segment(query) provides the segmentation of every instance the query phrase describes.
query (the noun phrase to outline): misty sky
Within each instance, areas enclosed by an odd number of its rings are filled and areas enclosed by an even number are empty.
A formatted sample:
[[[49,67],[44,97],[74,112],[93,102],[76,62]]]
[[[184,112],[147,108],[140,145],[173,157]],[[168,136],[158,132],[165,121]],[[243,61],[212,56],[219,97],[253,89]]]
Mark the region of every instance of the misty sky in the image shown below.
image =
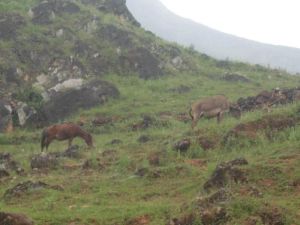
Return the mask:
[[[300,0],[161,0],[169,9],[177,14],[221,31],[242,37],[266,43],[296,47],[300,48]]]

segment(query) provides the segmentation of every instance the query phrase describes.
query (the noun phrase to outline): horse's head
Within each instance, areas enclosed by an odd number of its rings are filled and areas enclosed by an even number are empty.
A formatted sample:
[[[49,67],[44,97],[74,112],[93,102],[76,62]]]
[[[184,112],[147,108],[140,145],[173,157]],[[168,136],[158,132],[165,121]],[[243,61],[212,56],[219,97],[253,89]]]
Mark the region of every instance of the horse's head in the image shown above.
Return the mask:
[[[237,119],[240,119],[241,115],[241,108],[236,104],[231,104],[229,108],[229,113],[234,117]]]
[[[87,133],[86,133],[85,137],[85,141],[88,146],[90,147],[94,147],[93,142],[93,140],[91,134]]]

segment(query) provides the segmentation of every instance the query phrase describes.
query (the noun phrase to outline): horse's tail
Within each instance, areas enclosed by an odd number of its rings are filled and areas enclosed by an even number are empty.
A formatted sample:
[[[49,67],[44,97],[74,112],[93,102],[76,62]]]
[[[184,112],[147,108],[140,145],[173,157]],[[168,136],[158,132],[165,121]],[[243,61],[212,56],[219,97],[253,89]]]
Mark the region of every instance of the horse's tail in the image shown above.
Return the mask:
[[[193,121],[194,119],[194,117],[192,113],[192,108],[190,108],[189,113],[190,116]]]
[[[43,151],[44,146],[45,148],[45,144],[48,134],[48,133],[46,129],[44,129],[42,133],[41,142],[41,151]]]

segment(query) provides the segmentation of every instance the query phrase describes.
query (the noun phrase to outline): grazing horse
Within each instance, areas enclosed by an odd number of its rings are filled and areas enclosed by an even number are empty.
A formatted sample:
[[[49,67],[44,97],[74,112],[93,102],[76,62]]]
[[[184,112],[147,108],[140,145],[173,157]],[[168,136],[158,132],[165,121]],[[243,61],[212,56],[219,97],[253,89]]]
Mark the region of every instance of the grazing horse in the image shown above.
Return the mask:
[[[48,147],[51,142],[56,139],[60,141],[64,140],[68,140],[69,147],[71,146],[73,138],[78,137],[84,139],[86,143],[89,147],[93,147],[93,143],[91,134],[81,129],[78,125],[71,123],[64,123],[62,124],[58,124],[50,126],[44,129],[42,133],[41,144],[41,152],[42,150],[42,153],[45,146],[48,151]]]
[[[217,117],[218,124],[220,122],[221,122],[224,112],[228,112],[233,116],[237,118],[241,118],[241,112],[240,108],[231,104],[225,96],[221,95],[217,95],[217,96],[208,97],[192,104],[189,113],[192,119],[192,129],[195,127],[198,121],[201,117],[205,117],[210,118]]]

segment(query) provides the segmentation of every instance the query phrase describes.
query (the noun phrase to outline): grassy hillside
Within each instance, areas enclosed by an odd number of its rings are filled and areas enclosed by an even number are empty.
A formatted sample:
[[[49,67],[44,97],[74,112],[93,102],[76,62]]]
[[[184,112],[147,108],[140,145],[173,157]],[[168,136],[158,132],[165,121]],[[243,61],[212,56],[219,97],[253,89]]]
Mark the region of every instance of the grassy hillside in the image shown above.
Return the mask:
[[[199,143],[199,137],[205,137],[209,140],[220,141],[228,131],[237,124],[256,120],[267,115],[264,111],[245,113],[239,121],[227,116],[219,126],[215,120],[202,120],[195,131],[191,131],[189,122],[178,121],[178,115],[186,112],[190,101],[202,96],[224,93],[232,99],[238,98],[241,92],[245,95],[254,93],[262,87],[251,85],[233,84],[187,75],[185,76],[166,77],[158,80],[144,81],[134,77],[124,78],[117,76],[110,76],[106,78],[119,86],[122,98],[107,103],[104,107],[81,112],[68,120],[76,122],[83,117],[86,122],[84,127],[92,133],[95,141],[96,148],[88,150],[80,139],[74,142],[80,146],[81,157],[77,159],[61,159],[57,169],[44,172],[38,172],[30,169],[30,158],[40,151],[39,142],[40,130],[19,130],[14,133],[1,137],[1,152],[10,152],[15,160],[21,163],[26,172],[25,176],[12,175],[1,183],[0,193],[1,197],[6,190],[23,181],[42,181],[48,184],[61,186],[64,191],[52,190],[34,190],[7,200],[1,200],[0,207],[3,211],[23,212],[42,225],[75,224],[144,224],[129,222],[135,219],[148,221],[145,224],[168,224],[169,219],[199,211],[196,200],[211,195],[203,190],[203,185],[211,175],[218,163],[244,156],[250,163],[244,169],[247,175],[248,183],[228,183],[225,187],[226,192],[231,193],[231,197],[220,204],[225,207],[230,217],[229,221],[220,224],[242,224],[251,216],[258,217],[265,210],[272,210],[278,208],[283,218],[284,224],[299,224],[299,215],[298,186],[292,185],[299,180],[299,145],[300,131],[298,126],[273,133],[271,139],[262,133],[255,139],[236,140],[229,145],[225,146],[219,143],[212,149],[205,151]],[[296,104],[276,108],[267,116],[282,115],[286,117],[297,114],[300,106]],[[181,154],[173,150],[173,145],[184,138],[190,138],[193,144],[186,153]],[[114,118],[112,123],[97,127],[93,126],[91,120],[100,115]],[[144,115],[150,116],[154,122],[146,129],[134,129],[135,125],[141,123]],[[50,145],[49,152],[64,151],[67,143],[55,142]],[[186,85],[192,89],[183,95],[171,90],[182,84]],[[87,170],[81,168],[86,159],[91,159],[91,168]],[[142,136],[147,136],[150,140],[142,144],[137,140]],[[159,163],[152,163],[151,157],[159,156]],[[122,142],[115,145],[110,143],[116,138]],[[146,171],[142,177],[136,173],[142,169]],[[252,188],[262,194],[257,196],[251,192]],[[195,224],[201,224],[198,220]],[[275,81],[273,85],[279,84]]]
[[[0,50],[9,53],[7,58],[2,56],[1,62],[4,66],[14,62],[25,71],[31,71],[29,80],[21,83],[18,88],[30,87],[36,82],[35,78],[42,72],[51,77],[50,60],[57,55],[67,57],[74,53],[72,38],[63,39],[49,37],[49,30],[55,31],[63,25],[71,30],[84,20],[85,15],[96,15],[100,20],[96,33],[108,24],[130,31],[134,38],[132,47],[122,47],[122,53],[142,46],[163,63],[161,71],[148,79],[141,79],[144,67],[133,67],[129,64],[121,64],[115,50],[125,39],[120,39],[118,43],[113,42],[118,35],[101,39],[104,34],[111,35],[111,30],[107,33],[103,30],[96,36],[79,31],[70,32],[90,47],[92,53],[101,49],[102,58],[106,69],[100,73],[91,66],[90,50],[81,52],[77,58],[85,69],[88,80],[95,75],[116,86],[120,93],[119,97],[87,110],[80,109],[67,118],[59,120],[83,123],[83,128],[92,134],[96,147],[88,150],[81,139],[74,139],[74,144],[79,145],[79,158],[59,157],[56,168],[40,170],[32,169],[30,163],[32,158],[40,153],[40,136],[43,129],[31,128],[16,128],[11,134],[0,134],[0,153],[8,152],[24,171],[9,170],[10,176],[0,178],[0,211],[23,213],[34,220],[36,225],[114,225],[217,224],[237,225],[246,224],[299,224],[300,202],[299,197],[300,161],[299,146],[300,130],[298,124],[300,107],[299,103],[274,107],[271,113],[260,110],[244,113],[240,121],[227,116],[220,125],[214,120],[202,119],[195,130],[191,130],[191,124],[187,112],[192,102],[203,97],[218,94],[224,94],[232,101],[277,87],[286,88],[299,86],[299,78],[277,70],[270,70],[263,67],[225,61],[218,61],[189,49],[167,43],[144,31],[137,26],[113,13],[98,11],[92,3],[103,1],[89,1],[91,6],[74,1],[81,9],[80,15],[58,15],[50,25],[33,24],[27,12],[37,1],[25,1],[23,5],[15,1],[5,1],[0,4],[0,11],[18,13],[26,18],[28,24],[17,31],[22,33],[15,39],[1,40]],[[206,190],[203,185],[210,179],[218,164],[244,156],[249,164],[235,167],[227,176],[242,176],[236,182],[230,178],[222,188],[218,187]],[[18,46],[43,52],[46,47],[47,57],[37,64],[13,58],[19,56],[10,48],[19,42],[35,36],[42,38],[38,45],[25,41]],[[27,191],[22,190],[11,196],[4,194],[16,185],[26,181],[43,182],[50,186],[32,187]],[[225,143],[224,138],[238,123],[252,128]],[[191,147],[185,152],[174,151],[174,144],[184,139],[190,139]],[[67,142],[53,142],[49,148],[49,153],[62,152],[67,148]],[[16,88],[17,83],[8,81],[6,76],[4,93]],[[248,80],[247,82],[229,80],[227,74],[235,74]],[[174,49],[183,62],[178,64],[172,62]],[[213,216],[213,210],[226,211],[226,217],[223,212]],[[98,118],[105,118],[103,123],[92,122]],[[212,197],[214,193],[221,196]],[[0,159],[0,170],[3,163]],[[180,221],[174,223],[176,217]]]

